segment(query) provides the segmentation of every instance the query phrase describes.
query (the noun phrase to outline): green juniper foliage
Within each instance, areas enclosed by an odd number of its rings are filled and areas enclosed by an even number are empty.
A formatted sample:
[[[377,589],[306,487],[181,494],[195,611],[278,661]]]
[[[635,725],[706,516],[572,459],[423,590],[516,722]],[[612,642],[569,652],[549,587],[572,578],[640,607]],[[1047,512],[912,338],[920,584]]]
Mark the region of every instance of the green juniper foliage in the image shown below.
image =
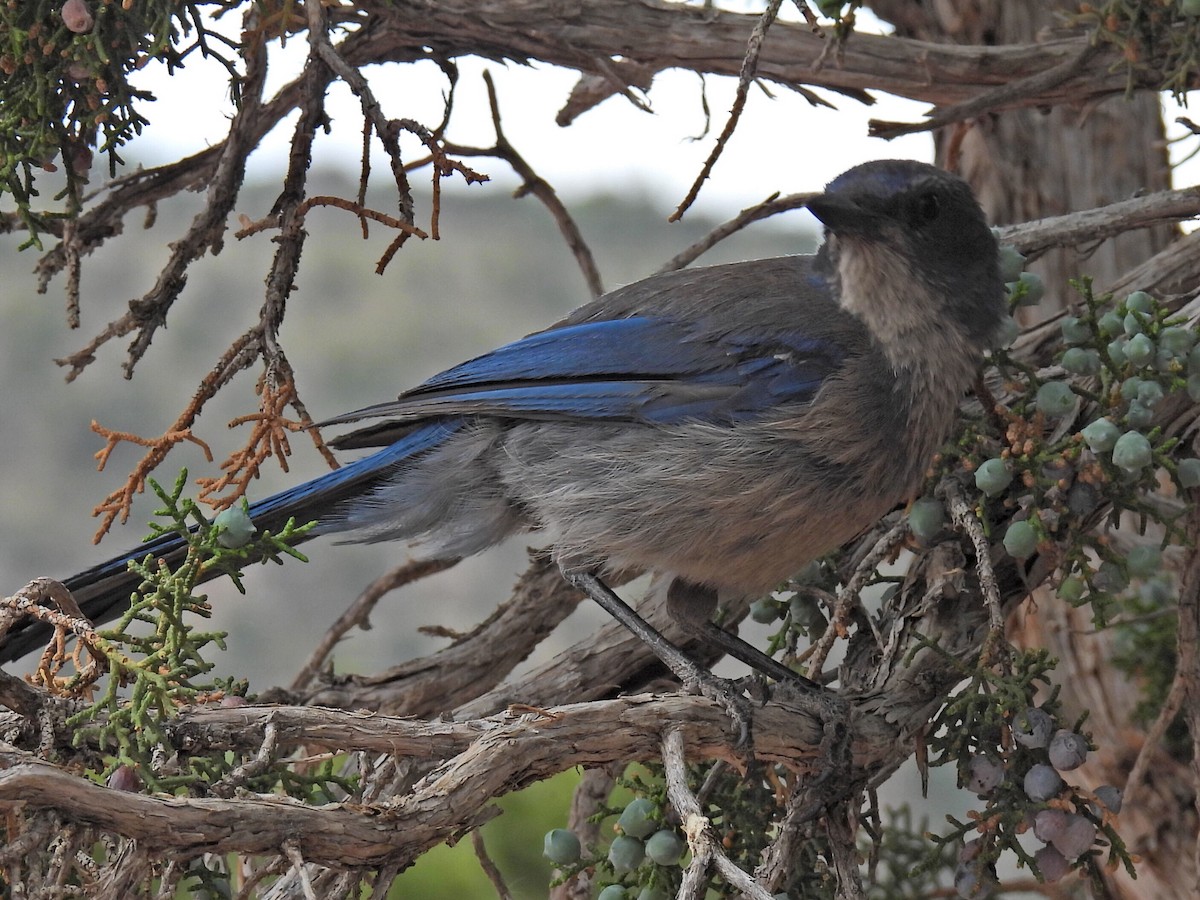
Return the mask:
[[[155,97],[131,84],[132,75],[152,60],[166,64],[169,72],[182,65],[188,55],[197,51],[222,63],[229,73],[235,101],[239,75],[235,62],[240,48],[206,27],[201,8],[217,4],[163,0],[10,0],[0,3],[0,176],[0,196],[10,194],[29,237],[25,245],[41,248],[40,236],[51,218],[75,216],[82,207],[82,193],[95,149],[107,156],[111,175],[123,161],[118,150],[149,124],[142,111]],[[63,202],[59,209],[36,208],[39,176],[61,166],[67,185],[55,199]]]
[[[1006,389],[1004,421],[969,421],[942,462],[973,472],[980,499],[975,508],[982,526],[1021,565],[1040,553],[1058,564],[1053,582],[1062,601],[1088,608],[1097,628],[1115,628],[1120,664],[1137,674],[1146,694],[1144,715],[1155,715],[1172,679],[1175,635],[1172,593],[1178,586],[1161,570],[1163,552],[1188,541],[1179,524],[1190,490],[1200,484],[1200,460],[1181,457],[1181,442],[1158,425],[1163,409],[1200,401],[1200,356],[1195,329],[1147,293],[1097,297],[1086,278],[1075,284],[1081,300],[1077,314],[1062,318],[1059,370],[1035,371],[1000,347],[991,360]],[[1056,881],[1073,868],[1098,883],[1101,866],[1122,865],[1132,873],[1132,862],[1109,817],[1119,810],[1119,792],[1105,786],[1093,795],[1071,783],[1070,771],[1083,762],[1090,748],[1081,722],[1064,723],[1051,677],[1055,661],[1040,651],[1009,652],[999,666],[963,665],[963,684],[933,720],[928,741],[932,765],[955,764],[959,783],[985,801],[966,822],[950,819],[950,831],[939,836],[913,877],[946,868],[947,847],[957,848],[954,882],[960,896],[983,895],[995,881],[995,863],[1007,852],[1045,881]],[[1009,289],[1013,308],[1025,303],[1039,283],[1010,271]],[[1042,849],[1032,852],[1017,840],[1031,825]]]
[[[1079,3],[1078,19],[1093,29],[1096,42],[1114,44],[1119,48],[1128,72],[1130,91],[1138,80],[1159,84],[1161,90],[1170,91],[1178,102],[1185,103],[1188,90],[1194,86],[1194,74],[1200,61],[1200,0],[1108,0],[1104,2]]]
[[[202,577],[217,571],[228,574],[241,591],[240,571],[247,563],[259,559],[280,562],[283,554],[306,560],[290,543],[313,526],[288,522],[278,534],[263,532],[229,541],[232,517],[226,512],[211,522],[193,501],[182,496],[188,474],[184,470],[170,493],[151,479],[150,484],[164,506],[155,512],[166,519],[166,525],[154,524],[151,538],[170,533],[181,533],[188,542],[187,558],[174,571],[151,555],[129,564],[145,580],[140,590],[132,596],[130,607],[112,628],[100,631],[93,648],[108,676],[96,700],[71,717],[69,724],[76,727],[76,744],[93,741],[110,751],[100,775],[107,778],[126,766],[151,790],[171,792],[183,789],[197,794],[242,762],[226,753],[188,757],[166,775],[153,761],[165,744],[165,730],[180,709],[219,697],[246,695],[247,683],[210,676],[215,665],[205,657],[213,647],[224,650],[225,632],[198,629],[196,620],[211,614],[204,597],[194,592]],[[269,790],[278,784],[293,795],[324,801],[332,798],[328,785],[337,780],[330,765],[316,773],[300,775],[279,766],[256,780],[258,789]],[[62,694],[90,695],[95,686],[84,672],[60,684]],[[247,520],[245,501],[242,509],[233,511]]]

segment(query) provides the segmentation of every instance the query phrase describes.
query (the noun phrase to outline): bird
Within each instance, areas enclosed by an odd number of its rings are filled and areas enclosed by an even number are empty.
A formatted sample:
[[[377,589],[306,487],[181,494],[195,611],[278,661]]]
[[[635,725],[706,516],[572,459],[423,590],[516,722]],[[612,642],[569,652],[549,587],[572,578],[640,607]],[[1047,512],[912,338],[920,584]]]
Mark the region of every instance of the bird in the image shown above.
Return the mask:
[[[969,185],[951,172],[907,159],[861,163],[838,176],[804,204],[825,227],[819,252],[658,273],[600,296],[547,328],[446,370],[391,400],[331,418],[322,427],[355,426],[332,444],[336,449],[373,451],[319,477],[249,505],[255,527],[276,531],[288,520],[318,522],[308,536],[332,533],[351,541],[399,540],[438,558],[471,556],[517,532],[542,531],[564,576],[648,642],[680,677],[698,678],[697,668],[637,615],[606,583],[615,571],[647,570],[669,579],[668,608],[683,625],[778,679],[795,673],[710,621],[719,597],[761,595],[863,531],[917,492],[1007,311],[996,240]],[[177,564],[185,550],[182,536],[169,533],[64,581],[80,608],[95,624],[118,616],[142,582],[127,563],[147,556]],[[0,660],[11,661],[44,642],[47,628],[27,621],[11,630],[0,649]]]

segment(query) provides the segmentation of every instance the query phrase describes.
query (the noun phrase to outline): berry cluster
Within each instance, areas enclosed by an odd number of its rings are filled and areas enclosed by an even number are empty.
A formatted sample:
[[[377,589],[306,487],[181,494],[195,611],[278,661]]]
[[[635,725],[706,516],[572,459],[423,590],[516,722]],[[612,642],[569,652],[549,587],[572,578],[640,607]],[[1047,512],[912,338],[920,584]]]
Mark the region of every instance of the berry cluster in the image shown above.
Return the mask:
[[[1114,612],[1135,611],[1149,586],[1165,591],[1163,552],[1184,537],[1172,519],[1187,491],[1200,485],[1200,464],[1160,425],[1188,404],[1200,401],[1200,347],[1195,328],[1147,293],[1136,291],[1119,300],[1094,297],[1087,281],[1076,284],[1082,299],[1078,313],[1060,320],[1062,345],[1054,365],[1038,370],[1001,348],[992,357],[1005,396],[978,421],[967,426],[956,448],[946,455],[971,474],[980,496],[975,508],[984,531],[1001,542],[1008,556],[1027,567],[1034,556],[1057,562],[1056,585],[1060,598],[1074,605],[1088,604],[1098,627],[1107,626]],[[1085,763],[1090,745],[1079,729],[1060,726],[1054,692],[1038,706],[1029,704],[1055,663],[1008,650],[996,671],[980,667],[938,718],[940,762],[959,761],[960,782],[987,802],[944,840],[957,842],[954,888],[961,897],[987,897],[996,885],[995,862],[1007,851],[1049,883],[1076,869],[1096,875],[1102,863],[1132,865],[1111,821],[1121,807],[1121,791],[1108,785],[1089,793],[1063,776]],[[1001,253],[1012,309],[1038,300],[1044,291],[1038,278],[1020,271],[1024,259],[1010,248]],[[924,543],[936,539],[945,527],[946,511],[937,496],[915,501],[908,516],[913,535]],[[1114,533],[1123,520],[1139,523],[1138,535]],[[1002,347],[1016,336],[1015,320],[1001,340]],[[1041,843],[1026,849],[1030,837]]]
[[[544,855],[557,866],[569,871],[592,867],[609,870],[618,881],[604,887],[597,896],[597,900],[658,900],[665,900],[674,881],[670,873],[663,871],[638,871],[644,867],[664,870],[678,867],[687,851],[687,845],[676,829],[666,824],[660,806],[648,797],[637,797],[630,801],[621,812],[616,824],[618,834],[609,845],[605,859],[584,860],[580,840],[574,832],[559,828],[547,833],[544,840]],[[633,888],[619,881],[635,872],[640,892],[632,894]]]
[[[965,787],[988,802],[988,809],[974,817],[983,836],[964,842],[959,849],[954,879],[956,891],[961,898],[987,897],[996,884],[994,864],[1003,845],[1010,848],[1046,882],[1056,882],[1074,869],[1089,866],[1107,843],[1120,855],[1121,848],[1109,820],[1121,809],[1121,791],[1107,784],[1090,793],[1069,784],[1062,775],[1083,765],[1089,752],[1088,738],[1073,730],[1059,727],[1055,716],[1042,707],[1029,706],[1013,716],[1009,724],[1011,750],[1003,755],[980,753],[969,758],[962,770]],[[1015,838],[1030,831],[1043,845],[1031,855]]]
[[[1200,459],[1183,455],[1181,442],[1158,425],[1180,404],[1200,402],[1200,348],[1196,330],[1147,293],[1135,290],[1119,302],[1093,296],[1088,282],[1081,282],[1082,309],[1060,321],[1063,348],[1055,366],[1037,372],[999,348],[992,359],[1010,395],[1004,405],[988,411],[1004,432],[1000,439],[987,421],[969,425],[952,455],[971,473],[982,500],[978,508],[986,530],[996,533],[1010,557],[1022,561],[1048,550],[1061,560],[1057,581],[1060,597],[1076,605],[1089,603],[1098,625],[1106,624],[1109,609],[1134,579],[1148,579],[1161,571],[1162,549],[1179,538],[1156,495],[1166,491],[1180,494],[1200,486]],[[1012,248],[1002,248],[1001,259],[1013,309],[1039,299],[1044,289],[1038,277],[1019,271],[1024,258]],[[1099,526],[1106,516],[1114,524],[1125,511],[1160,525],[1151,538],[1120,549]],[[939,536],[947,517],[940,499],[925,496],[914,503],[908,516],[912,533],[925,543]]]

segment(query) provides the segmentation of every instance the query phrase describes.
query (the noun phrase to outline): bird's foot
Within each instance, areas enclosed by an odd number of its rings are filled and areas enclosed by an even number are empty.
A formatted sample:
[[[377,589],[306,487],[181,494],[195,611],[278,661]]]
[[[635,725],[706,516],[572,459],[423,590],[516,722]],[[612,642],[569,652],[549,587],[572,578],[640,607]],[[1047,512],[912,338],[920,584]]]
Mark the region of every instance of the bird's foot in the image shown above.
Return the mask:
[[[811,680],[801,679],[800,683],[788,681],[775,682],[772,686],[772,698],[805,710],[821,722],[822,735],[813,764],[816,774],[807,787],[811,798],[810,816],[850,797],[855,790],[852,748],[851,704],[832,689],[821,687],[818,692],[813,692]]]
[[[691,671],[681,678],[684,689],[690,693],[698,694],[720,705],[732,721],[733,731],[736,736],[734,747],[739,753],[749,752],[752,747],[752,715],[753,701],[746,695],[741,681],[722,678],[705,669],[693,664]]]

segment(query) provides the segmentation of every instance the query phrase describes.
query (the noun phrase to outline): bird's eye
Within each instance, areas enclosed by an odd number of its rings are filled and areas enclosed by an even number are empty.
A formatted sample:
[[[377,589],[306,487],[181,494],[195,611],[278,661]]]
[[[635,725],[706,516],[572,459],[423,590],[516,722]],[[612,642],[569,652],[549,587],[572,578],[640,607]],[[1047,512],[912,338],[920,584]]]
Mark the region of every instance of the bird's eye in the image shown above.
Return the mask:
[[[927,225],[939,216],[940,210],[940,201],[937,195],[933,193],[925,193],[916,198],[912,206],[912,212],[913,224],[919,226]]]

